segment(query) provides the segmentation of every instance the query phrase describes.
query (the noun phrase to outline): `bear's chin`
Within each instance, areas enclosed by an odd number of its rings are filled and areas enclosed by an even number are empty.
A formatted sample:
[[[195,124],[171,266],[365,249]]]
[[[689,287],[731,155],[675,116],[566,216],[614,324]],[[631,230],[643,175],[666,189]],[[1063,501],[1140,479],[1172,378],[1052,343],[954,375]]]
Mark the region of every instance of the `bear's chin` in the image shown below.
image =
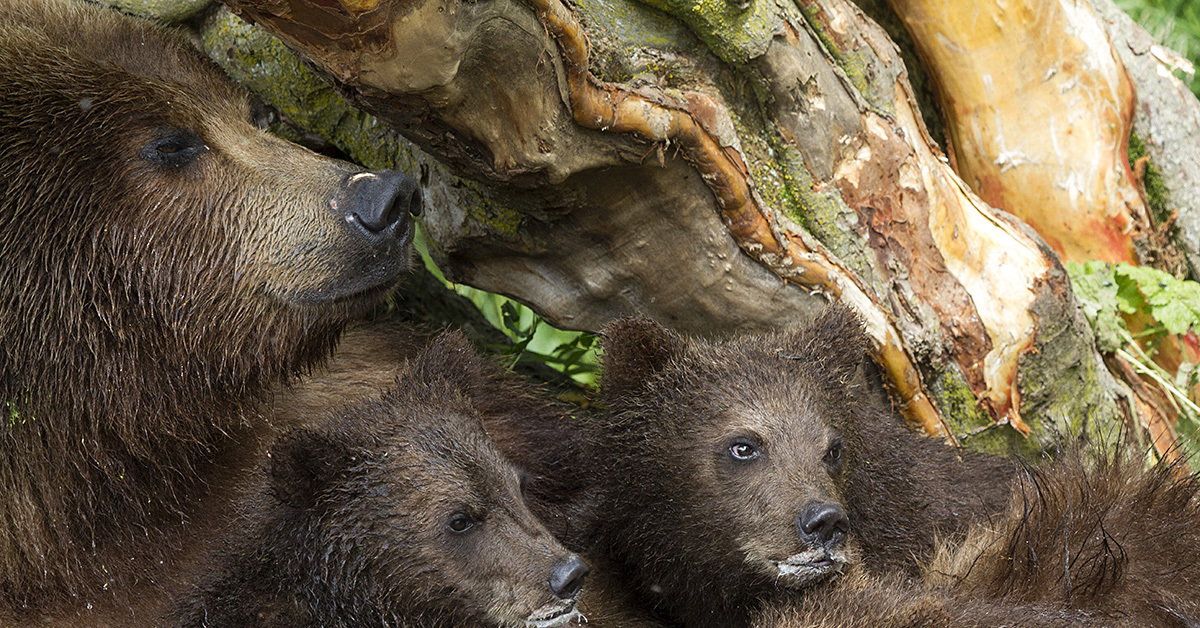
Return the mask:
[[[836,576],[842,573],[849,561],[846,552],[840,549],[830,550],[814,548],[800,552],[780,561],[772,561],[774,576],[778,584],[792,588],[801,588]]]
[[[288,306],[304,308],[317,308],[340,305],[373,305],[381,301],[398,286],[409,269],[410,264],[406,256],[382,263],[370,272],[328,282],[322,285],[300,289],[266,289],[267,294],[276,301]]]

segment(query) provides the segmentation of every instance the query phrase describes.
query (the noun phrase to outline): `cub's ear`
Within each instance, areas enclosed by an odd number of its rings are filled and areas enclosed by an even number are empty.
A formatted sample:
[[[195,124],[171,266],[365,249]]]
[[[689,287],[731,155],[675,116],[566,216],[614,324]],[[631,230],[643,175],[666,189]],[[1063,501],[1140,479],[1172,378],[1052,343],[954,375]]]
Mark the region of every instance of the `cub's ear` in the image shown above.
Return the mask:
[[[862,321],[857,314],[846,305],[834,302],[806,326],[785,336],[783,346],[778,355],[785,359],[796,360],[810,364],[833,383],[841,385],[849,384],[870,347],[870,341],[866,334]]]
[[[608,396],[637,388],[652,375],[663,369],[672,358],[682,353],[685,346],[685,340],[665,327],[650,319],[642,317],[632,317],[617,320],[605,326],[600,333],[603,351],[601,378],[601,390]]]
[[[306,509],[312,507],[320,496],[331,484],[333,480],[354,464],[351,448],[345,439],[335,434],[310,429],[298,428],[278,437],[269,449],[266,471],[271,494],[282,503],[295,509]]]
[[[458,331],[447,331],[440,334],[416,356],[410,364],[410,371],[404,376],[411,382],[427,387],[442,387],[449,386],[464,392],[471,391],[490,369],[490,365],[485,358],[481,357],[462,333]]]

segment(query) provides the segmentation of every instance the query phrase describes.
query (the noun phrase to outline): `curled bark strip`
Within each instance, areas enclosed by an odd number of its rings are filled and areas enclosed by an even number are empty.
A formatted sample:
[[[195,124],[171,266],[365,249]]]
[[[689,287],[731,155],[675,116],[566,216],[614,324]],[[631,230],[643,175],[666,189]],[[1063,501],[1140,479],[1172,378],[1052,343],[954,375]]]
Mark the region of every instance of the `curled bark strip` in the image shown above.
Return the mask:
[[[747,169],[736,151],[724,146],[695,118],[694,110],[721,111],[706,95],[692,92],[685,96],[687,102],[670,102],[663,96],[632,92],[616,85],[601,83],[588,72],[588,49],[580,24],[560,0],[526,0],[558,43],[566,72],[574,118],[580,125],[599,130],[633,134],[646,141],[679,144],[686,159],[695,166],[714,194],[728,229],[740,247],[784,279],[832,294],[855,308],[866,321],[868,332],[877,345],[877,360],[898,395],[904,400],[907,417],[930,433],[957,443],[950,429],[924,392],[924,385],[887,313],[856,280],[853,274],[841,268],[821,246],[792,233],[781,239],[775,232],[769,209],[760,202],[750,183]]]
[[[1181,469],[1187,469],[1180,447],[1177,433],[1173,426],[1175,418],[1168,408],[1151,387],[1144,382],[1130,363],[1115,355],[1108,355],[1105,359],[1110,371],[1128,386],[1133,396],[1139,427],[1149,435],[1154,450],[1160,457]]]

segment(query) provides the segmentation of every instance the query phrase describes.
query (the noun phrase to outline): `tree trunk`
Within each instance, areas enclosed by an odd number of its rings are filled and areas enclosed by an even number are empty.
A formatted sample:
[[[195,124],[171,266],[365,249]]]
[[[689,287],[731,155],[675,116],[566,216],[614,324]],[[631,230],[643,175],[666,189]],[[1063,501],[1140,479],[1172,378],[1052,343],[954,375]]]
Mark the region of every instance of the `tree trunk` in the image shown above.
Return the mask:
[[[516,297],[562,328],[593,330],[619,316],[642,313],[685,331],[709,334],[776,329],[811,315],[828,296],[851,304],[866,320],[883,376],[911,421],[953,442],[991,450],[1032,447],[1051,431],[1108,433],[1139,415],[1137,399],[1104,365],[1060,263],[1059,255],[1137,260],[1141,234],[1157,234],[1124,153],[1135,102],[1128,78],[1090,6],[1069,0],[1027,0],[1021,7],[1039,19],[1002,11],[985,23],[950,14],[950,8],[971,3],[892,0],[897,17],[909,28],[942,104],[952,162],[929,136],[896,44],[861,9],[843,0],[762,1],[580,0],[570,7],[559,0],[228,0],[227,5],[307,58],[353,107],[344,102],[271,36],[225,12],[210,15],[201,32],[210,56],[304,129],[335,143],[360,162],[422,172],[428,208],[422,223],[439,266],[455,281]],[[1057,45],[1026,47],[1006,39],[1021,28],[1025,38]],[[1019,214],[1049,238],[1054,248],[1022,221],[980,199]],[[1172,249],[1159,237],[1153,250]]]

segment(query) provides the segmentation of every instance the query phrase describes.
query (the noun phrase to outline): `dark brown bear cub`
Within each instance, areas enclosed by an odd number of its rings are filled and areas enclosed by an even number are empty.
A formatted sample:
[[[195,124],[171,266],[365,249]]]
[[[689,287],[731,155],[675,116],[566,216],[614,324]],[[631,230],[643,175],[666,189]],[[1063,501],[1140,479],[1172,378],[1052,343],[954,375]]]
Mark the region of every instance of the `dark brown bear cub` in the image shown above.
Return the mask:
[[[113,608],[112,625],[130,626],[128,607],[152,603],[202,528],[218,515],[219,483],[237,475],[244,447],[252,448],[267,392],[321,364],[349,319],[380,300],[407,268],[417,183],[399,172],[368,172],[288,144],[257,128],[254,103],[179,34],[82,3],[62,0],[0,0],[0,466],[0,624],[44,624],[40,614],[90,615]]]
[[[450,627],[489,626],[544,628],[564,625],[579,616],[574,606],[588,568],[580,558],[561,547],[525,504],[523,475],[502,456],[489,437],[473,395],[477,382],[472,376],[482,362],[459,334],[443,335],[415,359],[396,387],[383,395],[343,409],[329,424],[290,432],[273,445],[260,489],[251,499],[243,520],[233,527],[225,556],[213,562],[215,572],[202,576],[203,588],[180,613],[179,626],[192,628],[295,627]]]
[[[907,430],[886,409],[875,406],[853,381],[867,344],[856,316],[836,305],[808,327],[789,333],[716,342],[685,339],[648,320],[623,320],[606,328],[602,393],[609,415],[600,435],[600,477],[607,493],[599,512],[599,552],[613,556],[651,605],[673,620],[689,626],[745,626],[761,603],[819,584],[860,561],[873,568],[901,570],[917,575],[918,557],[932,555],[936,536],[956,533],[973,517],[1001,509],[1012,467],[1007,461],[957,451]]]

